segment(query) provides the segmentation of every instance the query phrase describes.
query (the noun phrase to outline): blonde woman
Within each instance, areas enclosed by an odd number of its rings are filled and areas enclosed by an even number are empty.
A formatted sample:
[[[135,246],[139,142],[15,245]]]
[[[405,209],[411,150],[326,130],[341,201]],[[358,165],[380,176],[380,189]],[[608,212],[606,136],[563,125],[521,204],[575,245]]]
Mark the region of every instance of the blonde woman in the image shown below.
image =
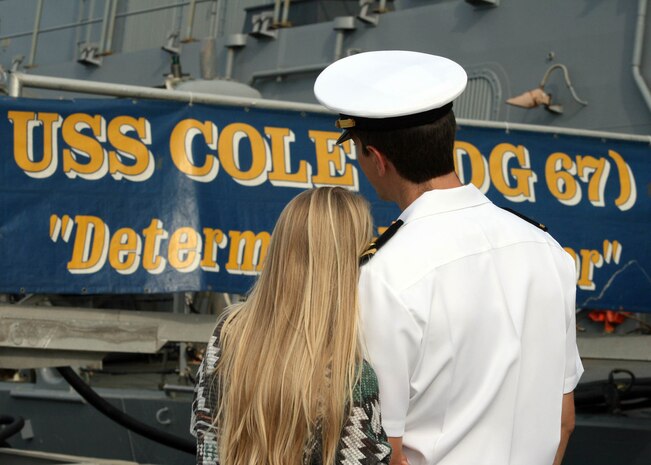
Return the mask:
[[[391,450],[380,422],[377,383],[373,369],[363,360],[358,334],[358,301],[357,292],[359,256],[371,238],[372,225],[368,205],[362,198],[341,188],[323,187],[301,193],[286,206],[277,222],[262,272],[246,301],[230,311],[216,328],[199,371],[193,406],[192,431],[197,438],[197,459],[199,464],[244,465],[360,464],[389,463]]]

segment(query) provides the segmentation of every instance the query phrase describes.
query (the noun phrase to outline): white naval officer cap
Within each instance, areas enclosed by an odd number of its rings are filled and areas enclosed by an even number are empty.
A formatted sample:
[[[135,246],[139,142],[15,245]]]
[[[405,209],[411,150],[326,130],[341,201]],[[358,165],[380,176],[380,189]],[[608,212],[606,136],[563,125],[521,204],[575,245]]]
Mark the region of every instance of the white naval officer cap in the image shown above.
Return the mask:
[[[351,138],[350,127],[371,131],[399,129],[418,126],[436,121],[447,114],[452,109],[452,101],[462,93],[467,83],[467,75],[463,68],[452,60],[439,56],[414,51],[387,50],[360,53],[338,60],[321,72],[314,85],[314,92],[319,103],[341,114],[335,126],[345,130],[336,142],[341,143]]]

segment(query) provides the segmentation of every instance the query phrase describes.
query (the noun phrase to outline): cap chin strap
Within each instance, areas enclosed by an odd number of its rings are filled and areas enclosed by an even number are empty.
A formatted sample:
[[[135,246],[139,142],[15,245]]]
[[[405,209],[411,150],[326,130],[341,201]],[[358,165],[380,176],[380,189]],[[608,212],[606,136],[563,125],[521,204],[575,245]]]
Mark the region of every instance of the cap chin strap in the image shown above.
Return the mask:
[[[337,139],[336,144],[339,145],[347,141],[348,140],[352,139],[352,135],[350,131],[348,129],[344,129],[339,138]]]

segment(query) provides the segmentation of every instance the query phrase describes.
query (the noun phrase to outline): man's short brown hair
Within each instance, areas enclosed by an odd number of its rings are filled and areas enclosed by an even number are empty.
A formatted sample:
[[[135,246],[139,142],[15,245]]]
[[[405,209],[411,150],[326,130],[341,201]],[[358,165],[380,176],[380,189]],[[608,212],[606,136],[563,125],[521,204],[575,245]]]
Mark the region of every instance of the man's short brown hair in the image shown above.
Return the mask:
[[[432,123],[420,126],[402,129],[377,131],[367,131],[356,129],[351,131],[361,143],[361,156],[368,156],[366,146],[372,146],[382,153],[392,162],[400,176],[414,183],[421,183],[454,171],[454,164],[453,151],[456,128],[456,122],[453,112],[451,111],[446,115]]]

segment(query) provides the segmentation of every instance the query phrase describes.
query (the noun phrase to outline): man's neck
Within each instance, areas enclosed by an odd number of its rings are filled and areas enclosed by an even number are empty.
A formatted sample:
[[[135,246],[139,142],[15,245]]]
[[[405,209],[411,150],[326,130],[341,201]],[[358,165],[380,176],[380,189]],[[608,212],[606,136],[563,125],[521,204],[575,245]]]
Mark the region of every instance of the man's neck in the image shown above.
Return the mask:
[[[393,199],[398,205],[402,212],[425,192],[437,189],[449,189],[463,186],[456,174],[453,172],[448,174],[431,179],[422,183],[413,183],[402,179],[397,183],[396,194]]]

